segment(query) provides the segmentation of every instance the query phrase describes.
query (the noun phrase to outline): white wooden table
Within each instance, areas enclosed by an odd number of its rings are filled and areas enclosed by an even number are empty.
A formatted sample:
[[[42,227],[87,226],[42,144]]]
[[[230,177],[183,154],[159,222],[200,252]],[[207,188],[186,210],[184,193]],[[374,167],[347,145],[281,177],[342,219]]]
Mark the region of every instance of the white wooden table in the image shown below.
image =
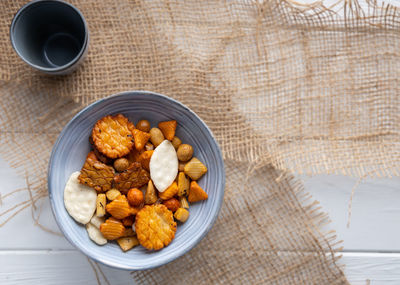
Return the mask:
[[[366,284],[367,278],[373,284],[400,284],[400,178],[371,180],[367,180],[359,185],[354,196],[350,228],[347,228],[348,214],[348,204],[350,197],[351,191],[357,180],[342,176],[327,176],[301,177],[307,190],[322,204],[323,210],[329,213],[332,223],[326,227],[337,230],[338,239],[343,239],[344,252],[340,263],[345,264],[345,272],[351,284]],[[65,238],[48,233],[33,224],[31,212],[28,208],[0,229],[0,284],[98,284],[94,270],[86,257],[75,249]],[[0,156],[0,193],[3,195],[17,188],[25,186],[25,180],[17,176],[15,170],[10,168]],[[110,284],[129,284],[133,283],[129,272],[100,266]],[[50,207],[48,199],[45,198],[41,222],[50,228],[57,229]],[[0,212],[4,212],[5,206],[13,200],[6,199],[0,207]],[[101,284],[107,284],[100,272],[97,273]],[[15,198],[27,197],[25,192],[17,194]]]

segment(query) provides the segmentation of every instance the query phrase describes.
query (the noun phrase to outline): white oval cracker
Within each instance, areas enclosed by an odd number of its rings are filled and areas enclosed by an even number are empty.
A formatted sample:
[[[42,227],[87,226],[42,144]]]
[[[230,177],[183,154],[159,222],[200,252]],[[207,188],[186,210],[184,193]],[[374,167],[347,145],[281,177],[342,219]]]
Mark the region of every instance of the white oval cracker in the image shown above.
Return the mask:
[[[170,141],[164,140],[160,145],[156,147],[151,157],[150,162],[150,175],[154,185],[159,192],[164,192],[174,181],[177,175],[178,171],[178,160],[176,152],[173,146]]]
[[[90,223],[94,225],[95,227],[99,229],[101,224],[105,222],[105,217],[97,217],[97,215],[93,215],[93,216],[90,221]]]
[[[66,209],[71,216],[75,220],[80,223],[85,224],[89,222],[93,215],[96,209],[96,203],[97,193],[94,189],[79,183],[78,178],[80,173],[79,171],[71,174],[71,175],[65,187],[64,192],[64,204]]]
[[[90,239],[99,245],[103,245],[107,243],[107,241],[104,237],[100,231],[96,226],[91,223],[89,223],[86,225],[86,229],[88,233]]]

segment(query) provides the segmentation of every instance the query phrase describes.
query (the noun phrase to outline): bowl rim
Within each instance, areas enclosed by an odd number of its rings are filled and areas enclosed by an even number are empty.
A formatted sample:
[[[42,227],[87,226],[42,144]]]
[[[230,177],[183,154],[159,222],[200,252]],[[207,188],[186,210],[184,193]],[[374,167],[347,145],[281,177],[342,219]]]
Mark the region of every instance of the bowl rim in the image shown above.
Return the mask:
[[[88,257],[95,261],[110,267],[131,271],[152,269],[169,263],[185,254],[199,244],[201,240],[205,237],[214,225],[221,210],[222,205],[225,192],[226,179],[225,170],[225,165],[220,147],[212,132],[207,125],[197,114],[184,104],[172,98],[162,94],[150,91],[142,90],[131,90],[117,93],[98,100],[85,107],[75,115],[73,117],[63,128],[53,146],[48,165],[47,184],[52,212],[57,224],[63,235],[73,246]],[[68,235],[66,230],[56,214],[54,198],[52,194],[53,190],[51,189],[50,180],[53,170],[52,166],[55,154],[55,151],[70,125],[84,113],[90,110],[102,102],[110,100],[113,98],[121,96],[136,96],[139,95],[148,95],[165,99],[187,110],[188,112],[202,123],[216,146],[216,155],[221,161],[223,167],[221,185],[221,189],[217,190],[221,193],[216,197],[217,201],[217,210],[213,215],[210,222],[201,235],[197,237],[191,245],[176,254],[156,262],[148,266],[126,266],[117,262],[117,263],[104,260],[92,255],[90,251],[83,246],[77,246]]]

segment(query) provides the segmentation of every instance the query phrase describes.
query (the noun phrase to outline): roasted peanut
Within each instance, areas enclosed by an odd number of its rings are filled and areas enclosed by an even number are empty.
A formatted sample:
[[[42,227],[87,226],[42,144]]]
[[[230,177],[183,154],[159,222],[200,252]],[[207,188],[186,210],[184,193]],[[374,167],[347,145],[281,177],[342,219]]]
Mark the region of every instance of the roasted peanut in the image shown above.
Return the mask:
[[[116,159],[113,164],[115,169],[119,172],[123,172],[125,170],[129,167],[129,163],[128,159],[124,158],[118,158],[120,159]]]
[[[193,155],[193,148],[191,145],[187,144],[182,144],[178,147],[177,152],[177,156],[180,161],[185,162],[191,159]]]
[[[173,198],[169,199],[163,202],[163,203],[167,208],[173,212],[174,212],[180,207],[180,203],[176,198]]]
[[[175,149],[176,151],[178,148],[182,143],[182,141],[176,136],[174,136],[171,142]]]
[[[141,120],[137,123],[136,128],[144,132],[149,132],[151,128],[150,122],[147,120]]]
[[[133,188],[128,191],[127,198],[129,202],[130,205],[134,206],[138,206],[143,203],[144,199],[142,191],[136,188]]]
[[[156,128],[152,128],[150,131],[150,135],[151,135],[150,139],[153,145],[156,147],[165,139],[163,134],[160,129]]]

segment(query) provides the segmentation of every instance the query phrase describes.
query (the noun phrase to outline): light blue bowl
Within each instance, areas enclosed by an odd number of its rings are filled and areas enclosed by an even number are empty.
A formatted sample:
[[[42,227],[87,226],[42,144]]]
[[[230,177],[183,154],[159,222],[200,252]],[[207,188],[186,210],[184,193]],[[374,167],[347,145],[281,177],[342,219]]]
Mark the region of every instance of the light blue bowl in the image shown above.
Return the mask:
[[[49,163],[48,176],[49,195],[53,212],[59,227],[69,242],[92,259],[112,267],[128,270],[141,270],[153,268],[167,263],[183,255],[195,246],[206,235],[213,225],[219,212],[223,199],[225,183],[225,177],[224,166],[221,152],[210,130],[202,120],[190,109],[177,101],[163,95],[145,91],[132,91],[114,95],[98,101],[83,109],[67,124],[59,136],[53,148]],[[140,246],[124,253],[115,242],[110,242],[104,246],[99,246],[90,240],[84,226],[77,223],[71,218],[64,207],[63,198],[64,187],[71,173],[81,169],[90,147],[88,139],[94,124],[101,118],[107,115],[121,113],[128,117],[135,124],[142,118],[148,119],[153,126],[162,121],[173,119],[178,121],[177,136],[185,143],[192,145],[194,149],[194,156],[198,157],[208,168],[208,172],[199,180],[199,184],[208,194],[208,200],[190,205],[190,216],[186,223],[178,225],[175,238],[170,245],[159,251],[149,251]]]

